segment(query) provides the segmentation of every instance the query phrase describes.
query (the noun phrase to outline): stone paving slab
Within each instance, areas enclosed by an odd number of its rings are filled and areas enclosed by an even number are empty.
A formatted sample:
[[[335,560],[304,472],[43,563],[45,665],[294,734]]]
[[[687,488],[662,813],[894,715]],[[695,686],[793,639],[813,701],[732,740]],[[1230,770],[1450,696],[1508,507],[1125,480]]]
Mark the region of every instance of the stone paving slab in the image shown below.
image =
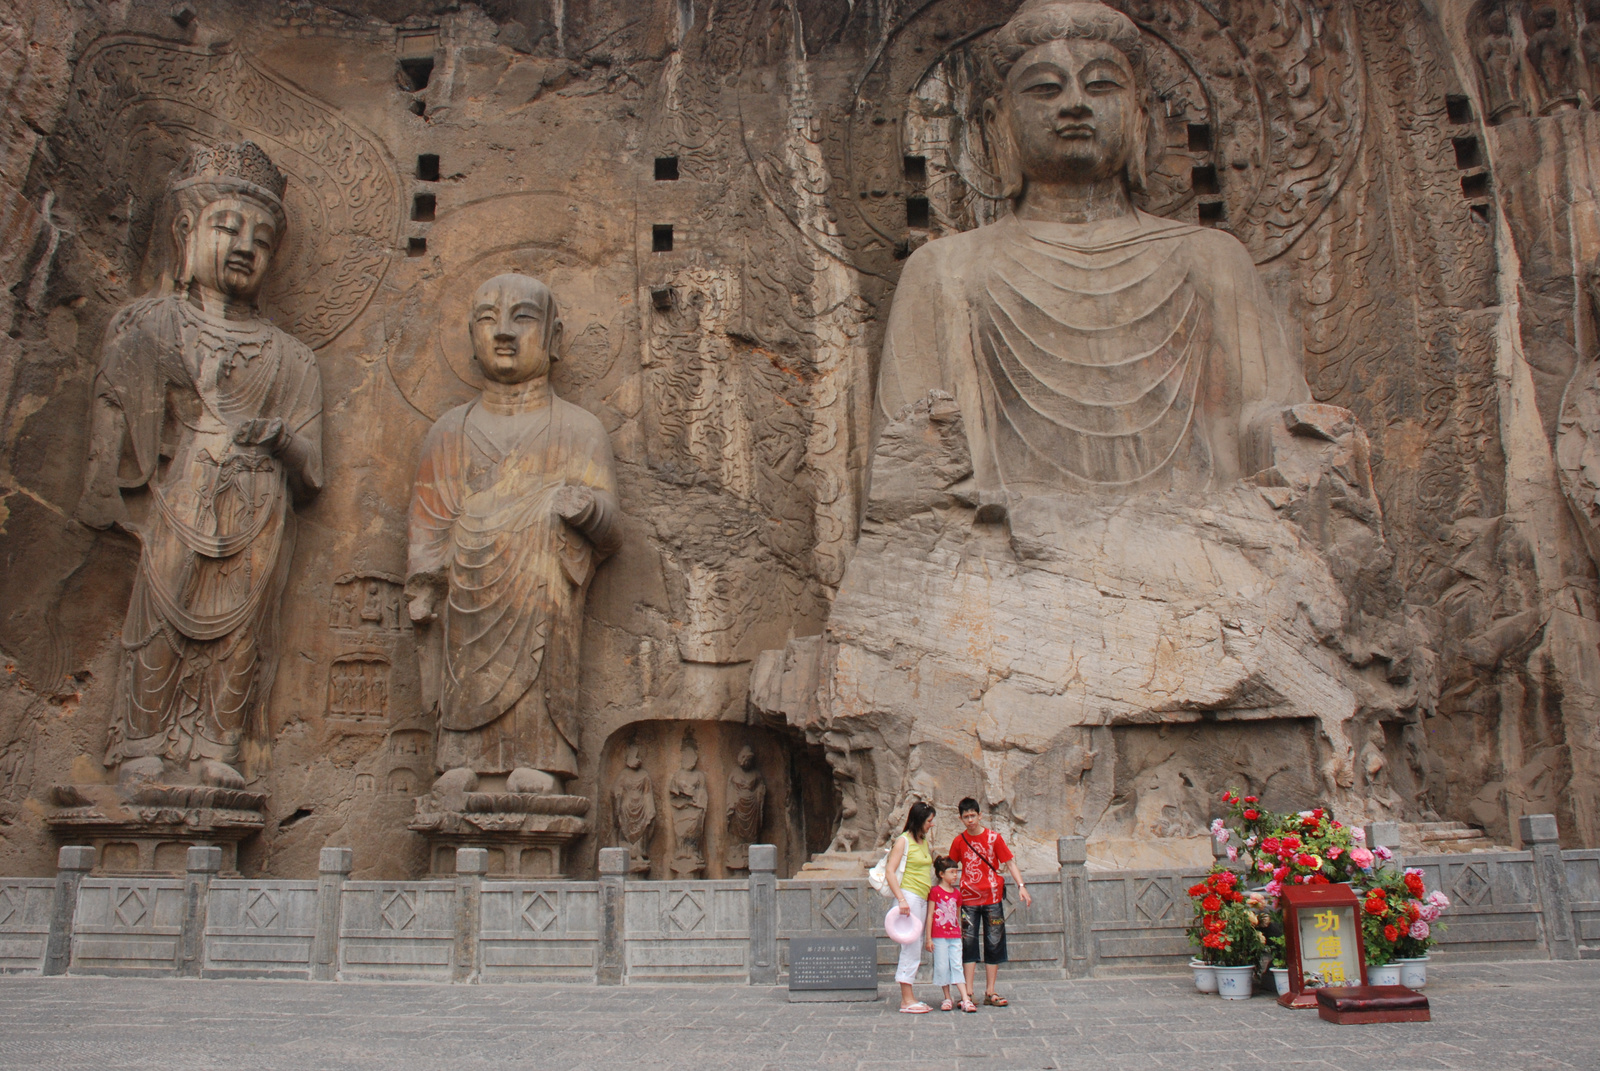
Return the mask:
[[[1155,1068],[1323,1071],[1424,1071],[1428,1069],[1600,1069],[1600,962],[1435,965],[1429,970],[1433,1023],[1336,1027],[1308,1012],[1289,1012],[1265,997],[1232,1003],[1196,994],[1185,975],[1003,985],[1012,1007],[965,1014],[900,1015],[893,1000],[872,1004],[789,1004],[782,989],[717,986],[698,987],[380,984],[168,979],[0,978],[0,1070],[343,1071],[642,1069],[701,1071],[809,1068],[903,1071],[1116,1071]]]

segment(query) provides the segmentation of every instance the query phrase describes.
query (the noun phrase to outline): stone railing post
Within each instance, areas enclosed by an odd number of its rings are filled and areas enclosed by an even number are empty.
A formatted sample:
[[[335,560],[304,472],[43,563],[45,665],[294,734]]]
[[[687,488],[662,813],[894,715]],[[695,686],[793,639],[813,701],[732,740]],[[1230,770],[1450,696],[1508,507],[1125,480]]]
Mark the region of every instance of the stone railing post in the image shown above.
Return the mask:
[[[1520,839],[1532,855],[1535,875],[1538,886],[1545,941],[1550,958],[1554,960],[1567,960],[1579,958],[1573,925],[1570,890],[1564,860],[1561,852],[1557,822],[1553,814],[1522,815],[1518,821]]]
[[[1398,870],[1403,870],[1404,861],[1400,851],[1400,827],[1398,822],[1390,821],[1381,821],[1368,824],[1365,828],[1367,839],[1366,847],[1371,850],[1381,846],[1388,848],[1393,854],[1392,866]]]
[[[339,936],[342,920],[342,889],[353,867],[353,851],[347,847],[325,847],[320,850],[317,901],[317,925],[313,943],[312,980],[333,981],[337,976],[339,955]]]
[[[58,850],[58,871],[52,903],[43,974],[49,976],[66,974],[70,965],[75,914],[79,890],[82,880],[93,867],[95,859],[95,849],[87,846],[66,846]]]
[[[766,844],[752,844],[749,849],[749,981],[751,985],[772,986],[777,984],[778,970],[777,955],[776,846]]]
[[[598,865],[599,877],[598,886],[600,910],[601,932],[596,968],[596,982],[600,985],[620,985],[624,981],[626,958],[625,882],[628,869],[628,849],[624,847],[600,848]]]
[[[457,893],[456,897],[454,962],[452,970],[452,982],[476,982],[479,974],[478,956],[479,952],[480,910],[483,881],[488,869],[488,851],[482,848],[458,848],[456,852]]]
[[[1068,836],[1057,839],[1063,923],[1063,968],[1067,977],[1078,978],[1091,976],[1094,960],[1092,921],[1092,907],[1088,886],[1086,837]]]
[[[210,883],[222,867],[222,848],[213,846],[194,846],[187,850],[185,884],[180,934],[178,975],[186,977],[200,977],[203,968],[209,891]]]

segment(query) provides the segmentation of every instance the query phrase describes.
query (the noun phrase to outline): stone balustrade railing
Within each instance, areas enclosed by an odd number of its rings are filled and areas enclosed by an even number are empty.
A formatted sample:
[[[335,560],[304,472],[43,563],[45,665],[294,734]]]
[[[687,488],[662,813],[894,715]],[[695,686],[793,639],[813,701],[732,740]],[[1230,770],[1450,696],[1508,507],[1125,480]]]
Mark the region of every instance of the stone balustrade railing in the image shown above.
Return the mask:
[[[353,881],[351,849],[323,848],[317,880],[221,878],[218,848],[190,848],[184,877],[94,876],[91,848],[62,847],[57,878],[0,878],[0,972],[482,982],[684,982],[772,985],[786,981],[788,942],[795,937],[877,936],[881,976],[890,977],[897,949],[881,933],[886,901],[861,880],[777,880],[775,847],[755,845],[746,881],[629,881],[625,848],[601,850],[598,881],[502,880],[489,875],[483,849],[460,849],[454,881]],[[1198,878],[1194,870],[1090,870],[1083,837],[1060,838],[1058,873],[1028,877],[1033,905],[1011,904],[1009,976],[1056,979],[1177,967],[1192,952],[1182,932],[1190,914],[1185,889]],[[1453,899],[1439,950],[1451,959],[1600,957],[1600,850],[1561,851],[1550,816],[1522,818],[1524,850],[1414,856],[1403,860]],[[1371,843],[1395,843],[1398,829],[1371,826]]]

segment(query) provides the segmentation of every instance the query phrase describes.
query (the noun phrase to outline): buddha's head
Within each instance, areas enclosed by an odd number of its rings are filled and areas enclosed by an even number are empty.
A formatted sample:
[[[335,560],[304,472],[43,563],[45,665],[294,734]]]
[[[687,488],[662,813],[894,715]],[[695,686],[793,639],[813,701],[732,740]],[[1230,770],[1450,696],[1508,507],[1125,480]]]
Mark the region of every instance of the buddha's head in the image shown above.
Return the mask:
[[[498,383],[516,384],[547,375],[559,348],[563,330],[554,295],[542,281],[525,275],[510,273],[494,277],[478,288],[471,302],[470,331],[476,360],[487,378]]]
[[[1146,145],[1149,130],[1143,48],[1139,30],[1129,18],[1101,3],[1030,0],[997,34],[993,42],[994,63],[1004,83],[1000,93],[985,104],[985,123],[993,133],[1005,197],[1018,198],[1030,181],[1059,182],[1121,177],[1132,190],[1144,188]]]
[[[741,768],[748,771],[753,768],[755,761],[755,755],[753,749],[747,744],[742,746],[737,756],[737,765]]]
[[[639,769],[642,765],[642,756],[638,743],[630,743],[627,747],[625,754],[625,765],[630,769]]]
[[[172,235],[175,254],[175,284],[180,291],[194,288],[215,293],[232,303],[254,304],[287,228],[282,198],[287,181],[259,147],[248,141],[192,149],[169,189],[173,210]]]

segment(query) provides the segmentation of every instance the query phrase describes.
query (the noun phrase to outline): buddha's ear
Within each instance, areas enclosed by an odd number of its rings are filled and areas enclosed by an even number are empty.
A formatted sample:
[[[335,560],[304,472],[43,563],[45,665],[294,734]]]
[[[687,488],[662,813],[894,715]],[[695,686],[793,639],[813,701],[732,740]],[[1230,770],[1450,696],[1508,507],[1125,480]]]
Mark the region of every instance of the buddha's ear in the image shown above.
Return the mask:
[[[191,208],[180,206],[175,212],[172,220],[170,233],[173,246],[173,280],[180,286],[188,282],[192,274],[189,262],[189,245],[196,221],[196,215]]]
[[[1152,126],[1149,109],[1142,104],[1136,111],[1134,137],[1126,169],[1127,180],[1130,191],[1136,193],[1145,191],[1147,184],[1147,163],[1151,152],[1150,137]]]
[[[1024,181],[1009,112],[996,98],[991,97],[985,103],[983,109],[984,128],[987,134],[996,174],[1000,181],[1000,197],[1013,200],[1022,196]]]
[[[564,340],[564,325],[559,315],[555,315],[555,307],[552,299],[551,308],[552,315],[547,332],[547,352],[549,361],[553,363],[561,360]]]

